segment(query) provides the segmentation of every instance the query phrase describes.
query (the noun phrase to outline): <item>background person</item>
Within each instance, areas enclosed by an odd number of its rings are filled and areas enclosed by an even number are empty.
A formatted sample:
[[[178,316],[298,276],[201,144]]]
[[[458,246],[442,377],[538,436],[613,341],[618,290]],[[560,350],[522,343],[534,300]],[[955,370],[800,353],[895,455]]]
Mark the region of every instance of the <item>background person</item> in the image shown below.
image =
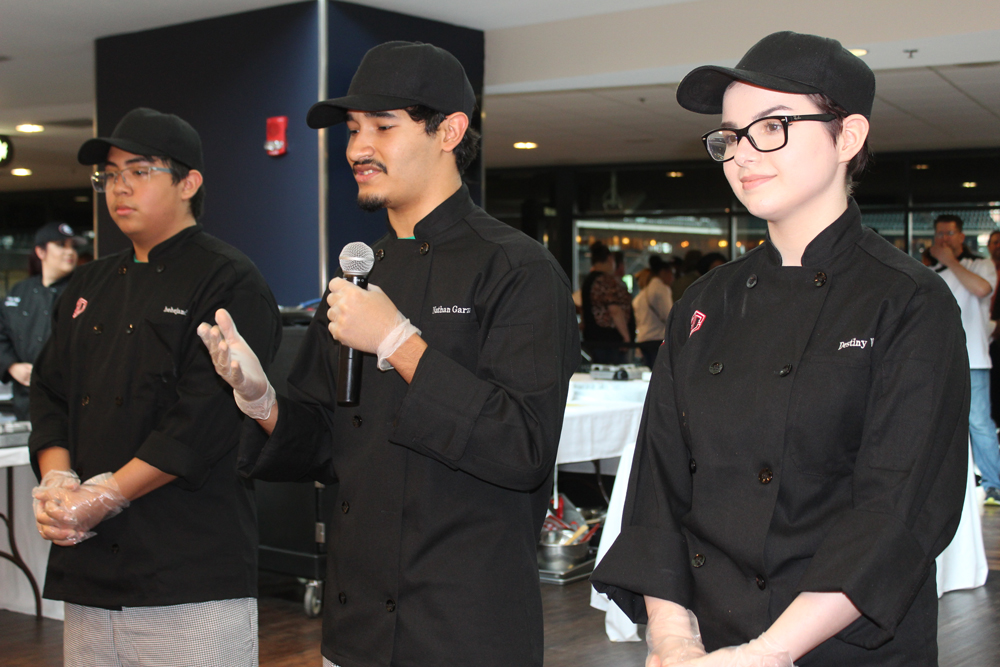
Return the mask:
[[[4,383],[12,380],[14,412],[17,420],[29,420],[29,388],[33,364],[50,335],[53,306],[68,282],[77,264],[77,247],[84,242],[67,223],[53,222],[45,225],[36,232],[34,243],[34,253],[40,268],[39,274],[22,280],[11,288],[0,311],[0,368],[6,369],[3,378]]]
[[[591,578],[635,623],[647,622],[648,666],[739,667],[841,665],[882,667],[937,664],[937,606],[934,559],[951,540],[958,525],[967,483],[968,362],[958,309],[944,282],[862,224],[860,210],[849,194],[855,176],[864,168],[875,78],[865,63],[831,39],[782,31],[765,37],[751,48],[734,69],[706,65],[689,73],[677,88],[678,103],[696,112],[722,115],[722,127],[705,135],[706,148],[749,213],[768,221],[768,240],[737,260],[711,270],[674,307],[663,353],[653,374],[636,448],[620,535]]]
[[[246,337],[266,365],[274,355],[282,333],[277,306],[261,275],[245,255],[205,233],[197,221],[203,209],[202,144],[196,131],[180,117],[142,108],[126,113],[109,138],[92,139],[81,145],[79,163],[102,165],[93,178],[95,190],[104,193],[110,215],[133,247],[78,268],[57,306],[51,338],[36,362],[31,388],[31,457],[42,484],[34,492],[39,531],[56,545],[50,550],[44,597],[65,601],[64,658],[67,667],[105,665],[257,665],[257,538],[252,490],[236,473],[237,444],[243,415],[233,403],[231,388],[216,375],[211,358],[196,336],[196,325],[224,307],[246,320]]]
[[[616,264],[610,250],[599,240],[590,246],[591,268],[581,287],[583,328],[582,333],[585,348],[595,363],[604,364],[622,364],[626,358],[626,351],[611,344],[632,342],[632,333],[629,326],[632,316],[631,299],[623,282],[615,275]]]
[[[668,315],[673,305],[671,286],[674,279],[672,265],[663,261],[659,255],[651,255],[649,261],[649,281],[632,301],[638,330],[636,338],[645,363],[652,370],[658,351],[664,340]]]

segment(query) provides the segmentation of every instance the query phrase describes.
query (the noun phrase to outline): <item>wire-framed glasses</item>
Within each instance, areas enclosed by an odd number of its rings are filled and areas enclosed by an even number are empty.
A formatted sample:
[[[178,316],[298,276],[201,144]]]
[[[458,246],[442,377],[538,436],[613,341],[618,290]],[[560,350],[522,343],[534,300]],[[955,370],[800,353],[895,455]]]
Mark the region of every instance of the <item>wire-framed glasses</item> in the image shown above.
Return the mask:
[[[709,132],[702,136],[703,143],[710,157],[717,162],[725,162],[734,158],[740,138],[747,137],[754,148],[760,152],[771,152],[779,150],[787,144],[789,123],[800,121],[831,121],[837,117],[832,114],[811,114],[807,115],[771,116],[761,118],[741,129],[721,128]]]
[[[102,193],[113,187],[120,180],[127,188],[135,185],[148,183],[153,172],[173,173],[172,169],[147,165],[136,165],[117,171],[99,171],[91,174],[91,182],[95,192]]]

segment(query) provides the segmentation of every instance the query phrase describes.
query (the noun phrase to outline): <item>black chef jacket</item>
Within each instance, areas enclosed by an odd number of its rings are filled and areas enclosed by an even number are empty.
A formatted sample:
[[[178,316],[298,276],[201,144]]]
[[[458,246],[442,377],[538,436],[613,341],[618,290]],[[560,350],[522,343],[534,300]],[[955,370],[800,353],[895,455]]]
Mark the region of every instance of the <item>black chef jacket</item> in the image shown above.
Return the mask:
[[[45,287],[40,276],[33,276],[20,281],[11,288],[0,311],[0,366],[3,382],[12,382],[14,410],[18,420],[28,420],[29,389],[12,378],[6,370],[14,363],[33,363],[50,335],[51,319],[54,303],[69,281],[71,274]]]
[[[673,601],[696,612],[707,650],[744,643],[764,632],[801,591],[844,592],[864,616],[798,661],[797,665],[937,665],[934,559],[952,539],[959,521],[967,479],[969,387],[967,352],[958,307],[942,279],[861,225],[858,206],[851,200],[847,211],[807,246],[800,267],[784,267],[771,241],[733,262],[713,270],[691,286],[670,314],[666,352],[658,355],[637,444],[620,535],[591,578],[596,588],[613,599],[635,622],[646,622],[643,594]]]
[[[37,452],[52,445],[68,449],[74,469],[82,479],[118,469],[135,457],[179,478],[132,502],[129,508],[95,527],[96,536],[74,547],[51,547],[44,597],[95,607],[154,606],[256,596],[256,527],[251,487],[236,473],[236,455],[242,418],[228,385],[216,374],[209,354],[195,332],[200,321],[213,322],[216,309],[225,307],[240,324],[240,330],[264,365],[272,359],[280,338],[280,320],[273,296],[255,266],[242,253],[203,232],[199,225],[185,229],[151,250],[148,263],[136,263],[130,250],[79,267],[56,308],[51,338],[36,362],[31,389],[32,432],[29,445],[37,475]]]
[[[259,479],[339,481],[336,515],[329,517],[328,566],[324,605],[323,656],[342,667],[541,666],[544,640],[535,548],[548,501],[569,380],[579,361],[579,342],[569,280],[550,254],[535,241],[495,219],[473,204],[464,186],[414,227],[414,240],[397,239],[391,232],[374,245],[376,261],[369,277],[420,330],[428,346],[409,385],[394,371],[379,372],[373,355],[365,355],[359,406],[335,407],[338,345],[329,334],[325,307],[318,310],[288,379],[290,397],[279,397],[279,418],[270,439],[255,425],[246,424],[241,469]]]

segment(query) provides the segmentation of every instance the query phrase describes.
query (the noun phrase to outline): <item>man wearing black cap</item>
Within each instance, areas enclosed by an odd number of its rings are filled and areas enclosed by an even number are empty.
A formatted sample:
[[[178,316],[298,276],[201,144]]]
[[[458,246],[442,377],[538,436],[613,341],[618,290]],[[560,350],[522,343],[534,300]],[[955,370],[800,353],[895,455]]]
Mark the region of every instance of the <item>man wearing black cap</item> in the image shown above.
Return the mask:
[[[35,232],[33,266],[37,263],[39,273],[31,276],[13,286],[9,292],[0,311],[0,369],[4,369],[3,381],[13,381],[14,412],[18,420],[28,420],[29,388],[33,364],[50,333],[51,315],[55,301],[62,292],[77,264],[77,247],[84,242],[67,223],[53,222],[45,225]]]
[[[412,665],[538,666],[542,664],[542,615],[535,550],[548,500],[569,378],[579,361],[579,343],[568,279],[549,253],[533,240],[494,219],[473,204],[460,175],[476,154],[476,137],[467,128],[476,101],[463,69],[451,54],[430,45],[391,41],[367,52],[345,97],[316,104],[307,117],[314,128],[346,122],[349,135],[347,157],[359,187],[359,205],[369,210],[386,208],[390,232],[377,242],[367,292],[339,278],[331,281],[324,308],[317,312],[289,378],[289,396],[272,400],[243,433],[243,471],[266,480],[309,479],[338,484],[337,516],[330,517],[322,655],[326,663],[346,667]],[[246,400],[273,395],[228,317],[219,313],[220,328],[200,330],[222,370],[240,369],[229,377]],[[338,351],[341,344],[366,352],[359,405],[337,406]]]
[[[66,665],[257,665],[256,534],[252,492],[236,473],[236,454],[242,415],[232,401],[230,388],[216,376],[211,359],[195,335],[196,325],[224,306],[247,323],[249,343],[266,365],[274,355],[281,333],[275,300],[256,268],[242,253],[203,232],[200,223],[203,160],[199,135],[179,117],[141,108],[126,114],[110,137],[88,140],[79,151],[80,163],[101,165],[92,178],[95,191],[105,193],[110,216],[132,242],[131,249],[87,264],[77,271],[55,310],[52,337],[36,362],[31,389],[31,460],[42,483],[34,492],[38,528],[52,542],[44,596],[65,601],[64,652]]]

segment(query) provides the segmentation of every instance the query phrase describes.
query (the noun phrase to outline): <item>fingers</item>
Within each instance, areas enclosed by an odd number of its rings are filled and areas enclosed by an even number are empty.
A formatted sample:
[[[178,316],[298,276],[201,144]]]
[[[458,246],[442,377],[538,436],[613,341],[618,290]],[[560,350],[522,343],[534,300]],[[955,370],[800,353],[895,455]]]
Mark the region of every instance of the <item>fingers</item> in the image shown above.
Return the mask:
[[[226,309],[220,309],[216,311],[216,321],[219,329],[225,340],[231,344],[241,339],[240,335],[232,318]]]

